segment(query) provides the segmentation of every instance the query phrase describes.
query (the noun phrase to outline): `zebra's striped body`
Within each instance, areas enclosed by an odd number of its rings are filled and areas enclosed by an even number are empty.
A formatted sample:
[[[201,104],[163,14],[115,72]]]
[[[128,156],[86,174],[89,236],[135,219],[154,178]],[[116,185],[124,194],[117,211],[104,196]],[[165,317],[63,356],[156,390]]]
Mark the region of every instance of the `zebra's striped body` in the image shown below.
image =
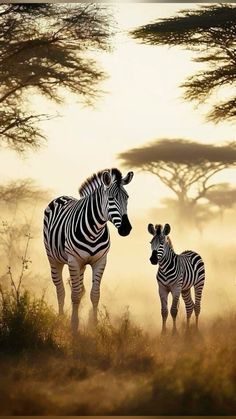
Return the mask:
[[[189,325],[190,318],[194,309],[196,318],[196,324],[198,324],[198,317],[200,313],[201,305],[201,299],[205,278],[205,270],[203,261],[200,255],[193,251],[185,251],[178,255],[174,251],[168,235],[170,231],[170,227],[167,223],[162,231],[160,224],[156,228],[151,224],[148,225],[148,231],[154,236],[151,242],[152,252],[150,260],[152,264],[159,264],[159,268],[157,272],[157,279],[159,287],[159,293],[161,301],[161,310],[163,321],[163,331],[165,330],[168,313],[167,300],[169,292],[171,292],[173,299],[171,309],[171,314],[173,319],[174,331],[176,327],[175,323],[178,310],[178,306],[180,295],[181,294],[185,303],[187,319],[187,325]],[[191,295],[191,288],[194,287],[195,295],[195,302],[193,302]]]
[[[78,309],[81,298],[84,292],[83,278],[85,269],[87,264],[91,265],[93,273],[93,282],[90,296],[93,306],[94,321],[97,319],[97,310],[100,294],[100,283],[106,264],[106,259],[110,244],[110,239],[107,224],[108,219],[116,226],[120,235],[124,236],[129,234],[131,227],[127,215],[127,204],[128,196],[123,186],[131,181],[134,173],[130,172],[124,179],[117,169],[111,169],[96,174],[86,181],[80,189],[81,199],[64,196],[55,199],[45,208],[44,221],[44,242],[46,251],[51,268],[51,276],[56,287],[60,314],[63,314],[65,291],[62,276],[62,271],[64,264],[68,264],[71,279],[72,317],[72,328],[75,333],[78,326]]]
[[[103,255],[108,252],[110,244],[109,232],[104,219],[99,216],[96,199],[90,196],[78,200],[71,197],[63,196],[52,201],[45,210],[45,225],[44,234],[46,251],[49,257],[60,263],[68,263],[69,255],[75,255],[85,263],[94,262]],[[93,223],[95,216],[96,211],[96,222]]]

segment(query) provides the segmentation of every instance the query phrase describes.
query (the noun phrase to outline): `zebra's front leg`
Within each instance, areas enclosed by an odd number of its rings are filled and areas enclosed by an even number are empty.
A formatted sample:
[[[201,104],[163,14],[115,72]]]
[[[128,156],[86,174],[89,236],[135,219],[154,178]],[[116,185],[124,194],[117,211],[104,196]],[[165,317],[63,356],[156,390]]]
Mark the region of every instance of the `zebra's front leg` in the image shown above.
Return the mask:
[[[78,260],[74,257],[70,257],[68,261],[68,264],[71,282],[71,289],[72,311],[71,322],[72,334],[76,334],[78,330],[79,320],[78,315],[79,305],[82,297],[84,293],[84,287],[83,282],[84,276],[85,266],[80,265]]]
[[[166,323],[168,315],[168,298],[169,290],[164,286],[159,283],[159,294],[161,302],[161,306],[162,324],[162,329],[161,333],[164,334],[166,333]]]
[[[62,276],[62,272],[64,264],[55,261],[49,260],[51,269],[51,276],[54,284],[56,288],[58,304],[59,315],[63,315],[64,311],[64,310],[65,290]]]
[[[93,276],[92,281],[92,286],[91,290],[90,297],[93,307],[93,311],[92,316],[93,324],[96,325],[97,323],[97,315],[98,305],[100,297],[100,286],[102,277],[106,264],[107,260],[107,256],[105,254],[105,256],[98,260],[92,267]]]
[[[172,296],[172,303],[171,308],[170,310],[173,322],[173,326],[172,333],[175,334],[176,334],[177,330],[176,325],[176,320],[178,312],[179,302],[180,295],[181,291],[181,287],[178,285],[173,289],[171,290]]]

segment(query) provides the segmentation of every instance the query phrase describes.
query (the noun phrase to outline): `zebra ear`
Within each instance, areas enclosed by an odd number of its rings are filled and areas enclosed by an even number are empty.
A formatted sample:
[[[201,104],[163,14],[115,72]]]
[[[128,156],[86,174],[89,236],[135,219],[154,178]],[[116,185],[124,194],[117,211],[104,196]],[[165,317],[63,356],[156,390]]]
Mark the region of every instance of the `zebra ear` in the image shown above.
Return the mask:
[[[148,226],[148,231],[151,235],[155,235],[155,229],[153,224],[149,223]]]
[[[112,178],[110,172],[106,171],[105,170],[102,174],[102,177],[101,178],[103,183],[105,187],[109,187],[110,186],[112,182]]]
[[[126,176],[122,179],[122,184],[125,185],[129,184],[131,181],[133,177],[134,173],[131,171],[129,172],[128,172]]]
[[[166,236],[170,233],[171,229],[170,225],[167,223],[166,223],[163,230],[163,234]]]

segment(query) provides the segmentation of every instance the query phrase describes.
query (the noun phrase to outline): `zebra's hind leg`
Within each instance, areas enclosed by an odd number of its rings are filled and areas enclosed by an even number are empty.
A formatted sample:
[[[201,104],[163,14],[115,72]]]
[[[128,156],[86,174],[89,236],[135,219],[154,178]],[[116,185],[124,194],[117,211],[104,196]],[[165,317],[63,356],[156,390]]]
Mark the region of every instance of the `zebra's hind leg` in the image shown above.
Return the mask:
[[[56,288],[58,304],[59,315],[63,315],[64,311],[64,310],[65,290],[62,276],[62,272],[64,264],[51,260],[49,260],[51,269],[51,276],[54,284]]]
[[[201,308],[201,300],[203,287],[203,283],[198,283],[200,284],[195,285],[194,289],[195,293],[195,303],[194,308],[196,320],[196,329],[198,329],[198,319],[200,314]]]
[[[183,290],[181,293],[185,304],[187,320],[187,330],[189,329],[190,323],[190,319],[194,309],[194,303],[191,296],[191,290],[190,288],[186,290]]]
[[[70,256],[68,259],[68,264],[70,276],[71,284],[71,289],[72,311],[71,322],[72,334],[76,334],[78,330],[79,320],[78,315],[79,305],[82,297],[84,293],[84,289],[83,280],[84,276],[85,266],[80,266],[79,261],[74,257]]]
[[[106,254],[103,258],[99,259],[96,263],[92,265],[93,278],[92,279],[92,286],[91,290],[90,297],[93,307],[92,316],[91,318],[94,325],[98,324],[97,323],[97,315],[98,305],[100,297],[100,287],[102,276],[103,275],[107,260]]]

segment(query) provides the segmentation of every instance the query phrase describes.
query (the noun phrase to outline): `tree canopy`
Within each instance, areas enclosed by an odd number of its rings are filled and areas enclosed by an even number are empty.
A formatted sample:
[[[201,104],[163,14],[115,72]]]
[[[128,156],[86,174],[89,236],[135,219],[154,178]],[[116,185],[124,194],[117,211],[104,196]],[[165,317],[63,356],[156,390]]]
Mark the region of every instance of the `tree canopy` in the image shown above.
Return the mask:
[[[0,184],[0,194],[1,204],[7,205],[8,209],[13,205],[14,206],[20,204],[25,204],[40,201],[44,202],[48,199],[50,194],[49,191],[42,188],[38,186],[34,180],[29,178],[21,179],[12,180],[5,184]]]
[[[32,95],[39,94],[58,103],[63,102],[66,90],[77,95],[80,100],[88,105],[92,105],[101,92],[99,84],[106,76],[87,52],[94,50],[109,50],[111,46],[110,41],[113,29],[107,7],[101,4],[90,3],[66,4],[37,3],[21,4],[10,4],[0,4],[0,116],[1,124],[0,128],[1,142],[18,151],[38,147],[41,143],[43,136],[37,124],[42,119],[47,118],[47,115],[35,113],[30,109],[30,99]]]
[[[194,205],[202,198],[206,197],[206,195],[213,186],[213,184],[209,184],[209,180],[217,173],[227,168],[236,166],[236,143],[229,143],[225,145],[204,144],[188,140],[180,139],[159,139],[139,148],[135,148],[119,154],[118,156],[123,162],[123,166],[135,168],[152,173],[158,177],[165,185],[173,191],[179,202],[181,209]]]
[[[216,206],[222,209],[231,208],[236,205],[236,188],[231,185],[228,183],[222,183],[215,186],[210,190],[207,192],[206,197],[211,204]]]
[[[157,45],[179,46],[194,52],[194,61],[209,65],[203,67],[203,69],[187,79],[182,85],[185,90],[184,98],[188,100],[193,100],[199,103],[203,102],[216,91],[224,87],[235,87],[236,75],[236,5],[223,3],[224,4],[205,5],[201,6],[197,9],[189,9],[180,11],[176,16],[159,20],[136,29],[131,32],[131,36],[146,44]],[[231,97],[227,97],[222,101],[213,105],[207,119],[217,122],[221,121],[225,119],[234,120],[236,115],[236,97],[232,92]]]

